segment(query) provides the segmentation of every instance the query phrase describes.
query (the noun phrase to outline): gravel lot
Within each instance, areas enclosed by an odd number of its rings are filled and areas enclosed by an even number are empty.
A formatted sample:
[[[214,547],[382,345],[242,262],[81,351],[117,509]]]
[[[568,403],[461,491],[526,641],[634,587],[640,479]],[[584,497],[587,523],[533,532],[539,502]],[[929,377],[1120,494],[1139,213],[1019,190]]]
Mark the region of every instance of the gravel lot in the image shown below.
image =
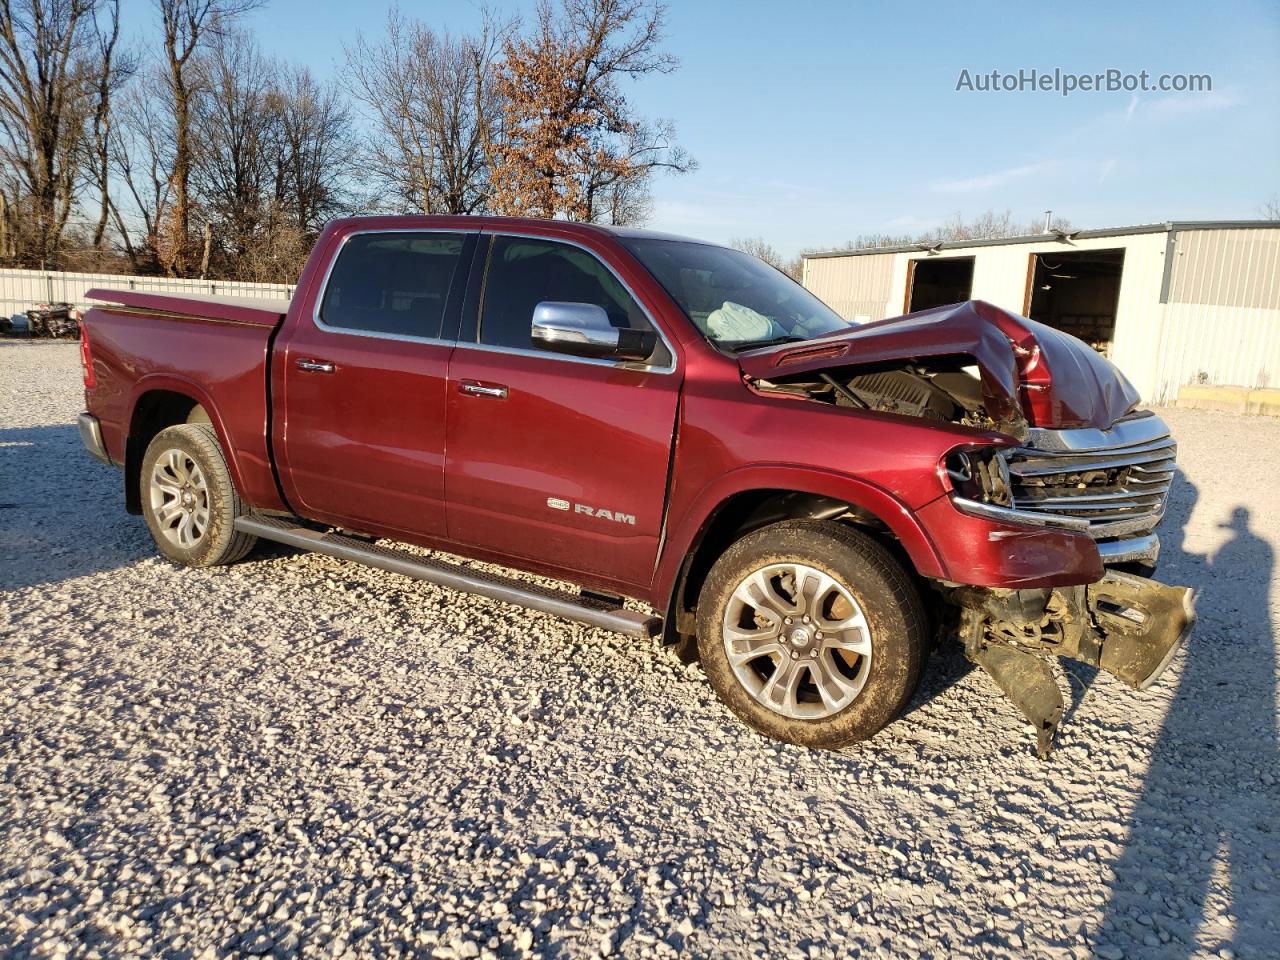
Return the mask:
[[[0,954],[19,956],[415,956],[1038,957],[1280,957],[1280,799],[1276,685],[1280,606],[1275,547],[1280,538],[1280,422],[1174,410],[1164,412],[1181,441],[1183,470],[1165,530],[1164,577],[1200,590],[1198,632],[1157,688],[1142,695],[1077,664],[1067,671],[1073,701],[1052,762],[1041,763],[1013,706],[953,651],[935,656],[909,713],[868,745],[839,753],[812,752],[768,742],[736,723],[694,669],[650,645],[317,556],[272,549],[232,568],[191,572],[156,557],[141,520],[123,513],[118,474],[83,453],[73,422],[82,402],[75,345],[0,343]]]

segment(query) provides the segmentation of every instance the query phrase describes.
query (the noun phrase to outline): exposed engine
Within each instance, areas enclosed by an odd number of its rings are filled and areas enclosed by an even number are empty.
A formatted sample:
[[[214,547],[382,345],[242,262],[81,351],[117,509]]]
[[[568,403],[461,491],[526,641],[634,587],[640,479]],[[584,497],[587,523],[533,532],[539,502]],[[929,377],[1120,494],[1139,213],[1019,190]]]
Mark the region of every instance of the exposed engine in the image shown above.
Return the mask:
[[[981,382],[976,374],[957,362],[954,366],[933,366],[911,365],[875,370],[820,372],[776,382],[758,380],[756,384],[761,390],[804,395],[820,402],[861,409],[950,422],[986,429],[1001,430],[1016,435],[1019,427],[1012,424],[1001,425],[987,415],[983,404]]]

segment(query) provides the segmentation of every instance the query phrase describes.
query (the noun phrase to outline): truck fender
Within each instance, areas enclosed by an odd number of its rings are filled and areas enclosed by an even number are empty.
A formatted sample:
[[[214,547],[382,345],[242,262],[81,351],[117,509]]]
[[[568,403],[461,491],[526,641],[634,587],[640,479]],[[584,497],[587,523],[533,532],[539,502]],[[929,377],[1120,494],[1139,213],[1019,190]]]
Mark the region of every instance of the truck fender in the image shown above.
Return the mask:
[[[125,439],[125,450],[126,484],[132,482],[132,471],[136,465],[129,462],[132,432],[139,402],[146,394],[157,391],[177,393],[188,397],[201,406],[208,416],[223,451],[232,480],[238,492],[245,489],[236,450],[227,432],[220,413],[212,398],[200,384],[179,374],[167,373],[154,373],[143,376],[135,383],[129,402],[128,432]],[[139,461],[143,451],[136,451]]]
[[[686,561],[698,548],[708,528],[723,505],[738,494],[768,490],[801,493],[843,501],[883,522],[901,545],[919,575],[938,578],[946,576],[941,560],[931,540],[912,512],[888,492],[869,482],[841,473],[787,464],[756,464],[728,472],[707,486],[669,527],[656,571],[652,596],[668,601],[668,610],[673,610],[674,593],[682,579]]]

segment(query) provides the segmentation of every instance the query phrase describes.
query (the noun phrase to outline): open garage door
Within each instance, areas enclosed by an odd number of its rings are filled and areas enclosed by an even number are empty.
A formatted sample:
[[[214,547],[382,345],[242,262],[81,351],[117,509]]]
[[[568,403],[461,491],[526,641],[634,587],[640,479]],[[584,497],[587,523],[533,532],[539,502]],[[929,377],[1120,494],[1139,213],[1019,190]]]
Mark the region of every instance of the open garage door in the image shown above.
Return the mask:
[[[908,286],[907,313],[966,301],[971,298],[974,268],[974,257],[948,257],[911,260]]]
[[[1124,249],[1034,254],[1028,317],[1077,337],[1105,355],[1109,355],[1114,333],[1119,292],[1124,260]]]

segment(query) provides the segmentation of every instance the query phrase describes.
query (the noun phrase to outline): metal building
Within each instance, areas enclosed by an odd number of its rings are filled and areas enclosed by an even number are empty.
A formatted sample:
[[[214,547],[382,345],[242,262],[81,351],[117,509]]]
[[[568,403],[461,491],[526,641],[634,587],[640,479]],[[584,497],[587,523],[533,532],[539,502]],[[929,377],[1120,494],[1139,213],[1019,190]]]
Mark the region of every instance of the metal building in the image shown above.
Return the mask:
[[[980,299],[1079,336],[1113,359],[1150,403],[1173,402],[1182,386],[1197,384],[1229,385],[1248,388],[1280,387],[1280,221],[1226,221],[1218,222],[1178,222],[1007,238],[813,253],[804,257],[803,284],[850,321],[865,322],[968,299]]]

